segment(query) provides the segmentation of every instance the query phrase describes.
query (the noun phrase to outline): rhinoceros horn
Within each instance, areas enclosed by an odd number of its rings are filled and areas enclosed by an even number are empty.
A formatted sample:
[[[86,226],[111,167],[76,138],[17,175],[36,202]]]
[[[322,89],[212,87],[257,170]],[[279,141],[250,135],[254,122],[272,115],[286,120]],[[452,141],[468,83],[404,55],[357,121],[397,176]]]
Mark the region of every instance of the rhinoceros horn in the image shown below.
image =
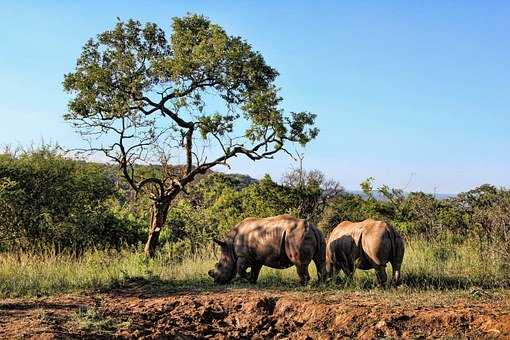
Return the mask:
[[[217,243],[219,246],[223,248],[227,246],[227,243],[223,241],[215,239],[213,239],[213,242]]]

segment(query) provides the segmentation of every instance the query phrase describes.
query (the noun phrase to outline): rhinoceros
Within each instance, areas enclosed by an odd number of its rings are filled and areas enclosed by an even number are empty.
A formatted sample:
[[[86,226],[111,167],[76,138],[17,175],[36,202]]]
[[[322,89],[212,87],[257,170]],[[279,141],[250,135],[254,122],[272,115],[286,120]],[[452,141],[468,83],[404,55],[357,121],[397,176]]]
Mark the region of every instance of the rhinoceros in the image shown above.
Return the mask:
[[[337,277],[340,268],[348,277],[352,277],[356,268],[364,270],[375,269],[379,284],[384,285],[387,279],[386,270],[386,264],[391,262],[394,284],[398,286],[401,282],[401,275],[400,271],[404,253],[404,241],[395,229],[383,221],[379,221],[371,219],[368,219],[361,222],[355,223],[349,221],[345,221],[336,226],[329,236],[326,248],[326,270],[329,277]]]
[[[265,218],[246,218],[229,232],[224,240],[214,240],[221,248],[221,255],[218,263],[208,273],[214,280],[214,284],[226,284],[235,278],[236,274],[252,283],[256,283],[260,270],[263,265],[273,268],[282,269],[295,265],[302,285],[306,285],[310,279],[308,268],[309,263],[313,260],[316,266],[319,282],[325,278],[325,240],[321,231],[316,227],[305,220],[286,215]],[[247,268],[251,268],[248,274]]]

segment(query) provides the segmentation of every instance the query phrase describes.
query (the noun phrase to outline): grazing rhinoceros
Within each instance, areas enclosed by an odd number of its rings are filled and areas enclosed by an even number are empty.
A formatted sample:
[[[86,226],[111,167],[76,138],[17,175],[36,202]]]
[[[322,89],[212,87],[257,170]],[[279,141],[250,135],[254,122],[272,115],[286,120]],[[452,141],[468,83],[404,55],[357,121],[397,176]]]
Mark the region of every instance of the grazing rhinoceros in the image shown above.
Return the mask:
[[[265,218],[247,218],[231,230],[223,241],[214,240],[221,248],[221,256],[214,269],[208,272],[216,284],[225,284],[231,281],[238,273],[241,278],[247,279],[252,283],[256,283],[262,265],[274,268],[282,269],[295,265],[299,276],[301,284],[305,285],[309,280],[308,265],[313,260],[316,266],[319,282],[325,277],[325,239],[320,230],[305,220],[286,215]],[[250,273],[246,272],[247,268],[251,268]]]
[[[368,219],[358,223],[347,221],[340,223],[331,233],[328,239],[326,250],[326,269],[329,277],[335,277],[341,268],[348,277],[352,277],[355,267],[365,270],[372,269],[376,270],[377,277],[380,285],[383,285],[387,281],[386,268],[386,264],[391,262],[395,286],[401,284],[401,277],[400,270],[404,254],[404,241],[394,228],[384,222]]]

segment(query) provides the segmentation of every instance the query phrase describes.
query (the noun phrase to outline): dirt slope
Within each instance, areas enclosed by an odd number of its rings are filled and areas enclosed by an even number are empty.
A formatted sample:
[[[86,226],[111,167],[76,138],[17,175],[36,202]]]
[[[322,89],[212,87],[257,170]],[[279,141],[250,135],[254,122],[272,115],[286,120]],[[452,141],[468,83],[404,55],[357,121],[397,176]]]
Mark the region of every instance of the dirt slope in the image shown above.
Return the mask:
[[[143,286],[122,289],[92,296],[72,295],[55,296],[33,300],[7,299],[0,302],[0,338],[32,337],[37,338],[109,338],[113,337],[130,338],[278,338],[305,338],[322,339],[350,337],[370,338],[391,337],[401,338],[418,337],[461,337],[478,338],[483,337],[510,338],[510,309],[508,295],[485,299],[445,298],[415,300],[397,301],[389,295],[380,295],[357,293],[324,294],[299,292],[272,292],[249,289],[206,292],[172,292],[149,289]]]

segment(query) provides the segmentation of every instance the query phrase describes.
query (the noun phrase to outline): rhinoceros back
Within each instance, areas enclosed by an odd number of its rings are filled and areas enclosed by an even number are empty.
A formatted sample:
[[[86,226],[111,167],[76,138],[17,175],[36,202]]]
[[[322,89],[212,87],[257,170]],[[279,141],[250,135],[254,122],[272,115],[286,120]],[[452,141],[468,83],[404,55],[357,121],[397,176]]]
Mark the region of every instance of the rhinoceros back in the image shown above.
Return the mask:
[[[291,266],[303,251],[303,246],[309,243],[308,239],[311,235],[315,244],[315,237],[309,232],[309,228],[306,221],[287,215],[281,215],[273,217],[257,219],[253,218],[246,219],[236,227],[237,231],[235,239],[235,249],[237,256],[243,256],[251,260],[273,268],[287,268]]]

